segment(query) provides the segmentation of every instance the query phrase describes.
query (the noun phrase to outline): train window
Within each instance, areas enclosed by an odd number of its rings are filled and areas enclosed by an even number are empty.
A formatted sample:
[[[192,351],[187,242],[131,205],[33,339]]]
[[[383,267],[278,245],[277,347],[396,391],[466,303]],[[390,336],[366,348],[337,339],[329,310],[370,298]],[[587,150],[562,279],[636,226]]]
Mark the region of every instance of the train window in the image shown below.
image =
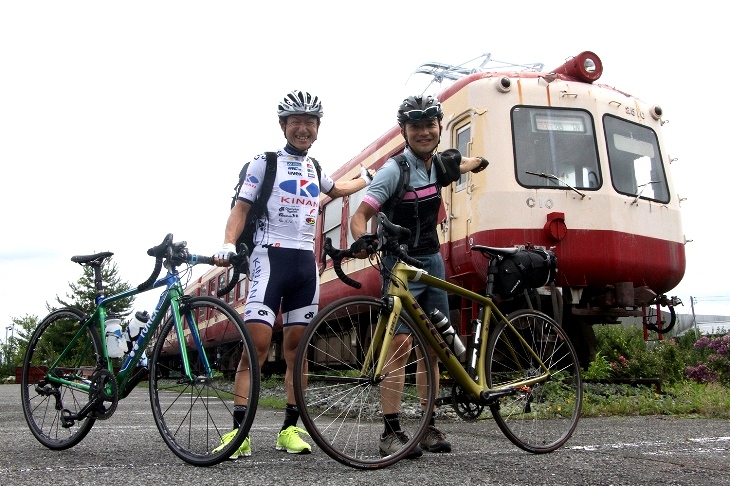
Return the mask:
[[[655,132],[647,127],[612,116],[606,114],[603,121],[612,183],[617,192],[630,196],[657,201],[663,203],[669,202],[669,194],[667,182]]]
[[[234,301],[235,293],[235,285],[229,292],[227,296],[227,302],[231,303],[232,302]],[[234,272],[234,267],[229,267],[227,274],[228,272],[227,282],[229,282],[232,280]]]
[[[456,147],[463,156],[470,156],[469,151],[469,145],[471,141],[471,124],[468,124],[457,129],[456,138]],[[466,184],[467,174],[462,173],[456,184],[456,191],[460,191],[466,188]]]
[[[512,123],[514,142],[515,165],[518,183],[526,187],[546,187],[569,190],[571,187],[579,189],[596,190],[602,186],[602,179],[598,161],[594,127],[592,118],[588,112],[581,110],[518,106],[512,110]]]
[[[216,280],[212,279],[209,282],[209,291],[208,295],[212,295],[211,296],[215,295],[216,285]]]
[[[347,236],[347,247],[349,248],[354,242],[354,238],[349,230],[351,217],[354,215],[367,192],[367,186],[359,191],[349,196],[348,197],[348,208],[349,212],[347,222],[347,228],[345,228]]]
[[[226,272],[221,272],[218,276],[218,289],[224,289],[226,285]]]
[[[323,233],[324,238],[330,237],[335,248],[340,248],[340,237],[342,218],[343,198],[338,198],[328,202],[326,206],[324,206]]]

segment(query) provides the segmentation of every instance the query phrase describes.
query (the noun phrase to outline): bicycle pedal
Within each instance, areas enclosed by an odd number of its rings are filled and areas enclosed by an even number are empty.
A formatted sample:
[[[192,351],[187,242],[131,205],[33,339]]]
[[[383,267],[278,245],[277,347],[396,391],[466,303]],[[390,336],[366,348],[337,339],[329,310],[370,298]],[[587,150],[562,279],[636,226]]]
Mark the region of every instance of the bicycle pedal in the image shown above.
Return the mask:
[[[437,397],[435,401],[435,406],[450,405],[454,403],[453,397],[451,396],[447,396],[443,397]]]
[[[61,412],[60,416],[61,420],[61,424],[63,428],[68,428],[72,427],[75,423],[75,420],[71,411],[67,409],[63,409]]]

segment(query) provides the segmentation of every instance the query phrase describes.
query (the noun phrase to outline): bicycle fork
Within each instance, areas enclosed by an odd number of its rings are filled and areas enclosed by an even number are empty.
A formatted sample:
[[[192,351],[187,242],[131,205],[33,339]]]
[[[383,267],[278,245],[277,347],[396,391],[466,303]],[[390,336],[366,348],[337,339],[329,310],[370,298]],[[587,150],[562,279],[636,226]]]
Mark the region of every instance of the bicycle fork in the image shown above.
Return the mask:
[[[373,383],[380,383],[387,377],[388,373],[383,374],[383,370],[387,361],[387,355],[397,327],[397,323],[402,309],[402,303],[400,297],[394,296],[389,296],[385,303],[385,308],[381,311],[374,334],[372,342],[381,342],[382,344],[370,378]],[[375,353],[374,346],[369,346],[367,354],[365,357],[361,371],[361,376],[367,376],[371,364],[375,358],[374,353]]]

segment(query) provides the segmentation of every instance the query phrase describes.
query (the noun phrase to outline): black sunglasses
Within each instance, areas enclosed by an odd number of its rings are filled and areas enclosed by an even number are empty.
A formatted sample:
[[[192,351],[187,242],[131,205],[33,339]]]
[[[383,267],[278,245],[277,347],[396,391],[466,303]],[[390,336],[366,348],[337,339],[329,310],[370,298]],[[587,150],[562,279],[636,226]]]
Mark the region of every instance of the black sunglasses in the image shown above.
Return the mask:
[[[439,112],[439,106],[432,106],[424,110],[412,110],[405,112],[406,117],[410,120],[420,120],[424,118],[432,118],[437,116]]]

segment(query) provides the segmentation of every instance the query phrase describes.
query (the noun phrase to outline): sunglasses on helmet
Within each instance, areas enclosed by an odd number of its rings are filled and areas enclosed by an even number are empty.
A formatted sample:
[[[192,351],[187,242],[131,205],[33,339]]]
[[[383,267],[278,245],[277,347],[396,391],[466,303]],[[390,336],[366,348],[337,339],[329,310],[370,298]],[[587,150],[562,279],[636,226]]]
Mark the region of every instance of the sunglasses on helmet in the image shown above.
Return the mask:
[[[433,118],[437,116],[439,112],[439,106],[432,106],[424,110],[411,110],[404,113],[406,117],[410,120],[420,120],[424,118]]]

